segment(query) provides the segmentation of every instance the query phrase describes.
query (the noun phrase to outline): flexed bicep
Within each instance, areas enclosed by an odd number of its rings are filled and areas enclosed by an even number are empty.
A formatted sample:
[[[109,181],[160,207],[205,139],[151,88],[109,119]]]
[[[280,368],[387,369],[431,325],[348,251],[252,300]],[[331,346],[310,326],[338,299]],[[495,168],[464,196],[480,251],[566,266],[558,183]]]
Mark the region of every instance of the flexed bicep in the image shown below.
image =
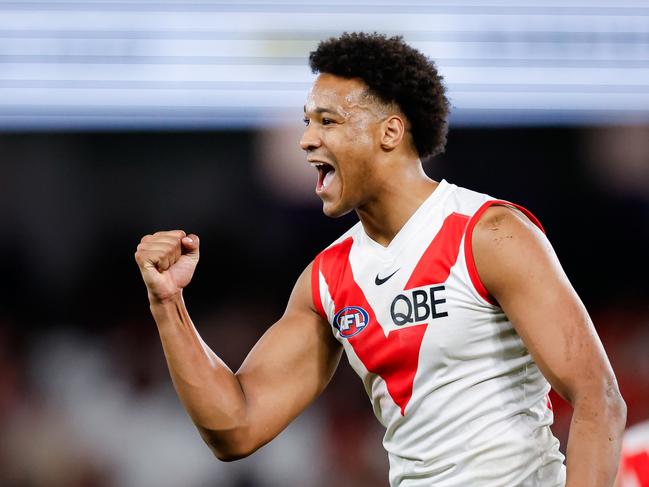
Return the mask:
[[[333,336],[329,324],[317,313],[312,302],[311,285],[311,266],[309,264],[297,281],[284,314],[274,325],[270,327],[253,348],[236,374],[246,398],[246,411],[248,434],[252,441],[248,448],[253,451],[269,441],[279,433],[323,391],[333,375],[341,357],[342,348]]]

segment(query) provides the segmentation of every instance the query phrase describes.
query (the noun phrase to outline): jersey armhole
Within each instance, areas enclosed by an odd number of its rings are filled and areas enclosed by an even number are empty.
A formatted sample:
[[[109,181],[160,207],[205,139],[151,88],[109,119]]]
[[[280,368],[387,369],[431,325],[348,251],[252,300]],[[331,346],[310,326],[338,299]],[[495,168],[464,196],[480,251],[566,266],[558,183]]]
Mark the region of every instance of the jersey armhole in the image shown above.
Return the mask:
[[[322,253],[319,253],[316,257],[313,262],[311,274],[311,286],[312,298],[315,309],[322,318],[327,322],[327,317],[323,308],[322,303],[320,289],[320,264]]]
[[[489,200],[482,205],[474,214],[469,221],[466,229],[464,246],[466,266],[472,283],[475,289],[483,299],[492,305],[499,306],[494,297],[493,298],[480,279],[474,259],[472,245],[472,236],[475,226],[486,210],[492,206],[508,206],[518,210],[522,213],[545,234],[545,231],[539,220],[527,209],[519,205],[503,200]]]

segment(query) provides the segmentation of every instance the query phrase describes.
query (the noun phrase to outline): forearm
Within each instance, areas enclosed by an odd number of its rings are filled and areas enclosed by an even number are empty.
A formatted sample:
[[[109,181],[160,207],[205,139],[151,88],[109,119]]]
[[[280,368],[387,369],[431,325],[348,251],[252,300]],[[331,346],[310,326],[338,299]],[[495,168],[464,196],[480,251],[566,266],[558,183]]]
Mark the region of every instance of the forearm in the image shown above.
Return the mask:
[[[242,431],[245,431],[246,411],[246,400],[238,379],[222,360],[203,342],[189,316],[181,295],[163,304],[151,303],[151,311],[156,322],[173,384],[182,403],[203,437],[219,458],[227,459],[242,448]]]
[[[608,394],[601,394],[599,398],[595,400],[585,397],[574,402],[574,410],[570,428],[567,452],[567,487],[613,487],[618,466],[622,436],[626,420],[626,406],[616,388]]]

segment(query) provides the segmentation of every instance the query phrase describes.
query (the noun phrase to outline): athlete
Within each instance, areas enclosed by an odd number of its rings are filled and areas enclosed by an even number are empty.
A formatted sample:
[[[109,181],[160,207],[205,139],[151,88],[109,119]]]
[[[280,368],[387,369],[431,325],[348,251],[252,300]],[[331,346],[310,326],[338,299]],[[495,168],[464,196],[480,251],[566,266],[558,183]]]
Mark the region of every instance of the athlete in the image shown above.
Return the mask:
[[[613,371],[585,308],[568,281],[538,221],[524,208],[426,176],[420,160],[440,153],[445,146],[448,105],[442,80],[431,61],[398,38],[372,34],[348,34],[321,42],[309,61],[317,76],[304,106],[305,129],[300,144],[318,175],[316,189],[326,215],[334,218],[355,210],[360,221],[317,256],[298,278],[283,315],[259,340],[235,374],[201,339],[183,302],[183,290],[190,282],[199,259],[199,237],[177,229],[144,236],[136,253],[175,389],[203,438],[218,458],[227,461],[245,457],[273,439],[325,389],[344,351],[363,382],[377,417],[386,429],[384,444],[389,456],[391,486],[613,486],[626,414]],[[550,429],[552,413],[547,394],[551,386],[574,407],[565,463]]]

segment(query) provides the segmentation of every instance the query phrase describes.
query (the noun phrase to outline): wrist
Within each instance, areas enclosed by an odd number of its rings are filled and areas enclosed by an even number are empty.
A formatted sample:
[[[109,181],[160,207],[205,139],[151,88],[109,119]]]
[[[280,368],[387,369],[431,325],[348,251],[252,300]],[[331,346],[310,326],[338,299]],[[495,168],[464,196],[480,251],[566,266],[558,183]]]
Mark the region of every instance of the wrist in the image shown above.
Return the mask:
[[[154,298],[150,297],[150,311],[159,329],[167,329],[171,324],[173,330],[179,322],[184,322],[188,320],[188,317],[184,302],[182,295],[182,291],[164,299]]]
[[[171,306],[174,307],[179,304],[183,302],[182,289],[177,292],[163,297],[157,296],[150,292],[148,292],[148,297],[151,309]]]

